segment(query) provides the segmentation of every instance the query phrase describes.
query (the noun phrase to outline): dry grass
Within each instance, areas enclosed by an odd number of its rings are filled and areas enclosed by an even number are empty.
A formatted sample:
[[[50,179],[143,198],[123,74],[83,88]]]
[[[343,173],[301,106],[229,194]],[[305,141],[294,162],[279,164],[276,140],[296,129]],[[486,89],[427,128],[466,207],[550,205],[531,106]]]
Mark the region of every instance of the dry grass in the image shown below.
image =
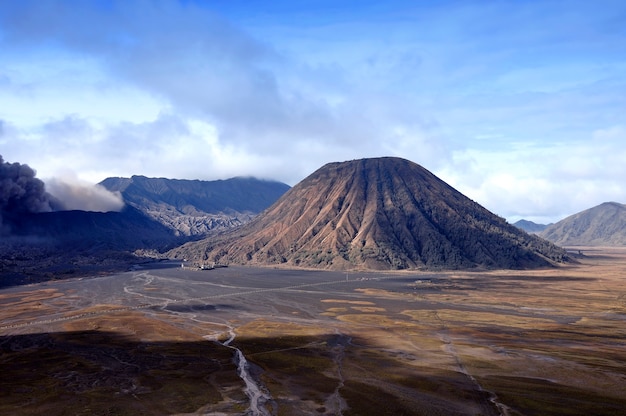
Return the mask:
[[[0,398],[0,413],[17,415],[218,413],[241,414],[247,407],[242,383],[236,372],[231,350],[202,338],[208,333],[225,340],[226,321],[238,334],[233,344],[242,350],[274,401],[272,412],[279,415],[323,414],[464,415],[618,415],[626,406],[626,348],[626,249],[586,248],[579,264],[537,271],[447,272],[406,278],[410,273],[398,273],[405,283],[386,287],[381,283],[362,281],[349,289],[349,293],[318,298],[299,313],[260,315],[232,310],[218,322],[202,322],[161,310],[115,311],[117,305],[95,304],[77,309],[76,294],[45,288],[0,295],[0,319],[3,325]],[[92,312],[96,314],[48,325],[49,335],[41,332],[43,325],[10,329],[9,325],[52,315],[65,316]],[[319,311],[317,316],[309,317],[313,307]]]

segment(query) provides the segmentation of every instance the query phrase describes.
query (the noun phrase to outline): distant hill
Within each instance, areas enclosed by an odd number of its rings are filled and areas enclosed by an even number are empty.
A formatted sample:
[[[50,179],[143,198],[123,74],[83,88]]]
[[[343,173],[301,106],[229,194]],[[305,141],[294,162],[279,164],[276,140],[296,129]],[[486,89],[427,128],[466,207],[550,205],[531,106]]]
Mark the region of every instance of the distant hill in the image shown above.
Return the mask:
[[[107,178],[99,184],[109,190],[120,192],[125,202],[172,230],[178,235],[189,236],[201,235],[238,226],[248,221],[254,216],[271,205],[289,189],[288,185],[280,182],[241,177],[215,181],[185,180],[158,178],[148,178],[144,176],[133,176],[129,178]]]
[[[526,220],[522,219],[514,223],[513,225],[529,233],[539,233],[544,230],[550,225],[553,225],[551,224],[546,225],[544,224],[538,224],[531,221]]]
[[[606,202],[597,206],[570,216],[546,228],[540,236],[561,246],[626,246],[626,205],[615,202]]]
[[[374,158],[327,164],[293,187],[268,209],[249,223],[216,237],[186,244],[171,251],[170,255],[195,261],[263,265],[283,265],[301,267],[333,269],[406,269],[410,268],[451,269],[480,267],[493,268],[523,268],[544,267],[567,258],[565,251],[540,238],[526,233],[472,201],[419,165],[401,158]]]

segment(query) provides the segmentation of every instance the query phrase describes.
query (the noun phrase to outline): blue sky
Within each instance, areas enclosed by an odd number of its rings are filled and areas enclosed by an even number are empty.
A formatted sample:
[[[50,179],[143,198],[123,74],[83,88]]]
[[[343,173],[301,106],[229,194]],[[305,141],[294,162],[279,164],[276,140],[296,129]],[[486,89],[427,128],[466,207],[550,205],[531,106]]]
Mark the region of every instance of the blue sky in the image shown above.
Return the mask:
[[[96,183],[109,176],[140,175],[189,179],[215,179],[246,175],[280,180],[293,185],[325,163],[366,157],[400,156],[420,164],[469,197],[512,222],[522,218],[548,223],[607,201],[626,202],[626,5],[623,1],[387,1],[302,1],[298,2],[222,1],[71,1],[25,1],[0,3],[0,153],[6,161],[28,163],[50,185],[60,180]]]

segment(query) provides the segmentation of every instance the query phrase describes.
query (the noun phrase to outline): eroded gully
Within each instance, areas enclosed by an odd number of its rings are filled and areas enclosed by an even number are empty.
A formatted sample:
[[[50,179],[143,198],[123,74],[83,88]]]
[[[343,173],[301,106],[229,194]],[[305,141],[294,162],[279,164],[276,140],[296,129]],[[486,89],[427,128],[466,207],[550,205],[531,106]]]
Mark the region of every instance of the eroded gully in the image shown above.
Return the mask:
[[[229,330],[229,338],[220,344],[235,351],[235,362],[237,365],[239,377],[243,380],[246,386],[244,390],[250,401],[250,406],[246,413],[247,415],[258,416],[272,416],[264,406],[271,401],[271,397],[263,391],[259,385],[250,374],[248,362],[241,350],[231,345],[230,345],[236,336],[234,331],[231,327]]]

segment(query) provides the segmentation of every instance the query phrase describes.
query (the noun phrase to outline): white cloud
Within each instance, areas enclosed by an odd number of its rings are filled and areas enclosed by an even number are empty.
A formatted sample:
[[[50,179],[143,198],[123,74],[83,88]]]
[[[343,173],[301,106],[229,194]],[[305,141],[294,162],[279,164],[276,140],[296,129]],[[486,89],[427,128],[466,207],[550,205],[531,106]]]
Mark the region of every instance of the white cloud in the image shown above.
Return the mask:
[[[610,199],[624,200],[624,133],[623,118],[626,106],[622,23],[618,18],[623,3],[602,0],[603,7],[576,0],[565,8],[559,2],[527,3],[446,2],[426,5],[393,1],[359,7],[294,4],[265,5],[276,12],[261,14],[255,5],[240,6],[171,1],[97,2],[24,0],[0,5],[0,81],[2,128],[0,139],[5,157],[34,166],[44,178],[67,166],[94,183],[108,176],[146,175],[207,180],[249,174],[294,184],[326,162],[387,155],[401,156],[421,164],[496,213],[508,217],[556,218]],[[229,20],[210,7],[228,9]]]
[[[621,161],[626,160],[626,131],[620,125],[589,133],[589,141],[576,141],[569,143],[540,143],[530,146],[526,145],[515,148],[489,151],[467,149],[456,153],[453,165],[439,171],[438,175],[471,198],[482,204],[492,211],[513,221],[523,218],[543,222],[554,222],[575,213],[608,201],[626,202],[626,186],[623,180],[626,176],[626,165]]]

